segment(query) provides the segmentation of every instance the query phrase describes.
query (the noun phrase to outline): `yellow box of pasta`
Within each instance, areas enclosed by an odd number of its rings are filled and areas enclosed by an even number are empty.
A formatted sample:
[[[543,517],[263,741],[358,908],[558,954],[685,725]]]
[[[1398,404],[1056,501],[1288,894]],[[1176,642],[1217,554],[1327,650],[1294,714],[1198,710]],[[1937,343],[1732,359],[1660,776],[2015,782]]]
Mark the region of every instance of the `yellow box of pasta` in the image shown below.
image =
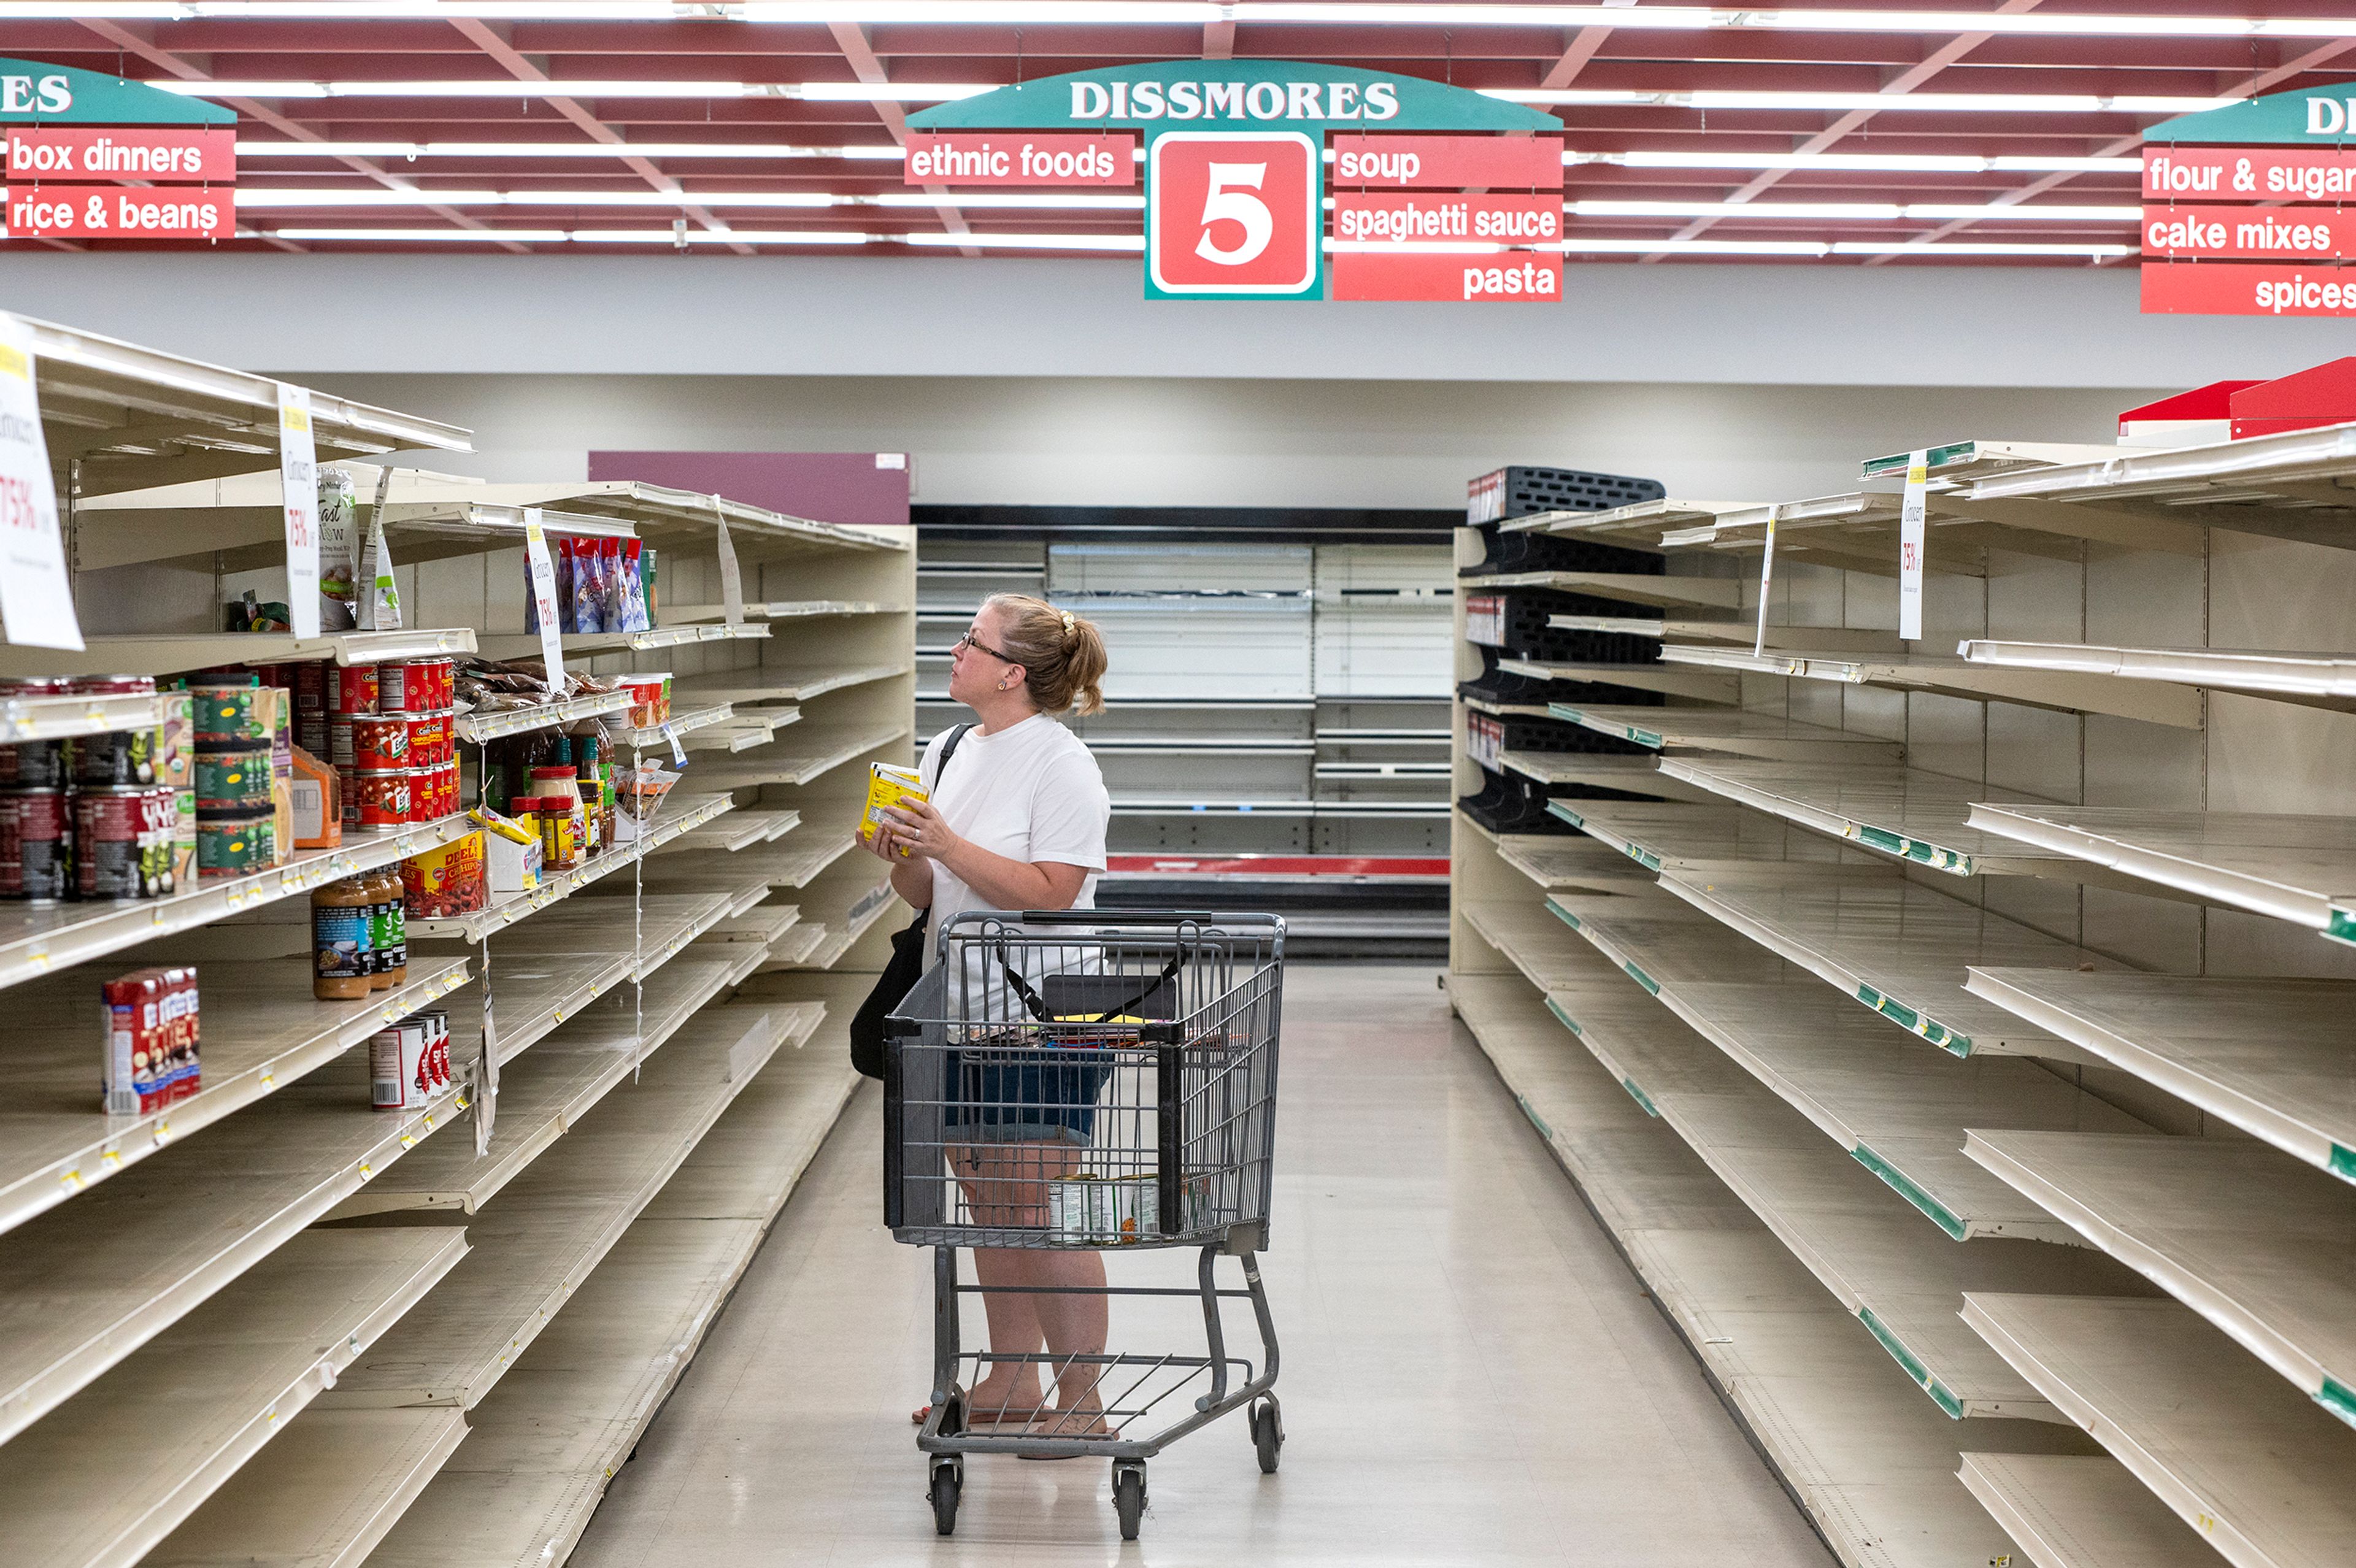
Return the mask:
[[[910,800],[922,802],[929,800],[917,769],[874,762],[871,766],[870,784],[857,836],[862,844],[872,844],[882,821],[879,813]],[[904,846],[901,852],[904,857],[908,853]]]

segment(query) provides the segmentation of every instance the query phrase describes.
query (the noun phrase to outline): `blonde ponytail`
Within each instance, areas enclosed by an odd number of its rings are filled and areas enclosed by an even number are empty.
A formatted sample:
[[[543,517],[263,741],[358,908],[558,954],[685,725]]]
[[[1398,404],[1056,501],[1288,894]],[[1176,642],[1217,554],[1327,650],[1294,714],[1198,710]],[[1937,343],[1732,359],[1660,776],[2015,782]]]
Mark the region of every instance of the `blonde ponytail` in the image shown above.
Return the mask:
[[[986,600],[984,608],[1002,612],[1004,652],[1024,666],[1026,691],[1043,712],[1058,715],[1071,709],[1085,717],[1103,711],[1101,683],[1109,662],[1098,628],[1089,621],[1035,598],[1018,594],[996,594]]]

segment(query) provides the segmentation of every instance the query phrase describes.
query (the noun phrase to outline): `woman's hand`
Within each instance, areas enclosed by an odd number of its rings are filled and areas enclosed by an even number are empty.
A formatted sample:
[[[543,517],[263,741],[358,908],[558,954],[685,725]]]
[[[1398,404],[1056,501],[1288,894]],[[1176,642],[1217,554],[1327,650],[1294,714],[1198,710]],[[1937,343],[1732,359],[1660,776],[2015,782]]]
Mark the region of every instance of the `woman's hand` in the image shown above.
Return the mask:
[[[898,848],[904,847],[914,857],[937,860],[944,859],[962,847],[965,841],[949,827],[931,803],[904,796],[894,806],[880,809],[879,815],[890,827],[878,832],[879,843],[888,834],[894,844],[892,848],[880,851],[889,859],[898,859]]]
[[[862,848],[895,868],[905,863],[908,858],[902,850],[896,831],[887,824],[879,823],[873,835],[860,837],[858,840]]]

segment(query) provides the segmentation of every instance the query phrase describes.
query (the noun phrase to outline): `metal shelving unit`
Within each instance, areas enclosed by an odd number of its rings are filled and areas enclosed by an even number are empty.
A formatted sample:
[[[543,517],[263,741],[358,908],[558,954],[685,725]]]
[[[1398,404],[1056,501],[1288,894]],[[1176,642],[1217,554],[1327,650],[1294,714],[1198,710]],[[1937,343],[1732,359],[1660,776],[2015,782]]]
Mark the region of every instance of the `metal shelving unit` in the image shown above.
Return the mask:
[[[1777,861],[1804,857],[1819,848],[1782,821],[1737,805],[1570,798],[1549,801],[1547,812],[1654,874],[1673,868],[1712,867],[1737,861]]]
[[[812,723],[798,728],[779,744],[792,749],[786,754],[748,757],[696,770],[695,781],[700,787],[734,790],[768,785],[795,786],[807,784],[836,768],[874,752],[908,741],[913,726],[905,720],[886,719],[862,722]]]
[[[1514,588],[1534,588],[1584,594],[1637,604],[1734,609],[1740,606],[1741,583],[1732,579],[1658,576],[1626,573],[1553,571],[1485,575],[1462,578],[1458,586],[1466,591]]]
[[[348,837],[343,847],[145,902],[0,908],[0,978],[30,1029],[0,1073],[0,1438],[8,1559],[59,1568],[135,1563],[357,1568],[392,1538],[467,1435],[462,1413],[369,1403],[364,1367],[382,1371],[383,1344],[471,1302],[538,1333],[565,1296],[531,1273],[545,1264],[572,1288],[773,1052],[809,1037],[835,996],[865,989],[876,944],[842,943],[836,975],[755,977],[799,915],[729,851],[757,854],[800,822],[797,805],[710,790],[701,759],[648,836],[469,918],[413,923],[408,981],[360,1002],[313,1002],[301,897],[324,882],[391,864],[470,830],[463,817]],[[414,630],[294,637],[214,632],[212,603],[266,579],[283,558],[276,382],[42,327],[37,369],[52,455],[73,462],[69,571],[145,573],[94,580],[114,617],[83,654],[0,650],[0,674],[172,673],[224,664],[371,663],[446,654],[538,655],[495,581],[519,569],[528,507],[552,534],[659,542],[664,601],[686,611],[648,633],[567,635],[567,653],[598,676],[660,659],[685,684],[753,687],[757,710],[682,714],[695,750],[749,751],[799,717],[798,694],[857,688],[861,713],[909,712],[914,555],[905,533],[841,528],[639,484],[488,485],[402,467],[372,517],[376,467],[353,473],[362,520],[386,526]],[[200,974],[203,1092],[148,1118],[100,1116],[84,1047],[88,1002],[113,954],[120,965],[194,961]],[[416,1111],[375,1112],[362,1040],[429,1002],[457,1022],[456,1083]],[[312,421],[321,462],[466,442],[465,432],[315,394]],[[0,711],[0,745],[154,723],[155,698],[22,700]],[[611,691],[460,721],[466,746],[619,713],[627,698]],[[801,1097],[795,1136],[812,1147],[849,1089],[839,1051],[819,1052],[838,1081],[831,1096]],[[750,615],[733,624],[717,609],[722,522],[743,563]],[[641,1271],[649,1289],[718,1308],[671,1249]],[[637,874],[653,855],[664,873],[692,868],[695,888],[642,893]],[[647,1415],[634,1391],[606,1388],[605,1421]],[[497,1277],[518,1289],[495,1304],[470,1283]],[[484,570],[407,569],[475,553]],[[546,1194],[535,1223],[515,1221],[536,1182]],[[827,1000],[776,995],[784,981],[817,986]],[[437,1563],[475,1562],[445,1537]],[[583,1196],[620,1203],[594,1223]],[[659,730],[622,742],[669,750]],[[472,1111],[474,1137],[445,1136]]]
[[[1551,702],[1547,705],[1548,716],[1655,751],[1711,752],[1780,761],[1830,760],[1846,763],[1896,760],[1903,751],[1899,743],[1744,709],[1621,707]]]
[[[2124,1467],[2106,1457],[1965,1453],[1957,1477],[2040,1568],[2222,1568],[2224,1559],[2196,1538]]]

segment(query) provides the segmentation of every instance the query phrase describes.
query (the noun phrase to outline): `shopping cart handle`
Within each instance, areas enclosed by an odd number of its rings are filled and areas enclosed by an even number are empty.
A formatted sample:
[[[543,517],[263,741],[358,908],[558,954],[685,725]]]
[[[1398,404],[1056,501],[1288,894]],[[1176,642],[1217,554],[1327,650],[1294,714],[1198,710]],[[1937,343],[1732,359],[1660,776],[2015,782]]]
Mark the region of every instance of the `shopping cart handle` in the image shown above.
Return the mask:
[[[1049,911],[1023,911],[1018,918],[1024,924],[1058,925],[1151,925],[1209,924],[1217,918],[1209,912],[1087,908]]]

